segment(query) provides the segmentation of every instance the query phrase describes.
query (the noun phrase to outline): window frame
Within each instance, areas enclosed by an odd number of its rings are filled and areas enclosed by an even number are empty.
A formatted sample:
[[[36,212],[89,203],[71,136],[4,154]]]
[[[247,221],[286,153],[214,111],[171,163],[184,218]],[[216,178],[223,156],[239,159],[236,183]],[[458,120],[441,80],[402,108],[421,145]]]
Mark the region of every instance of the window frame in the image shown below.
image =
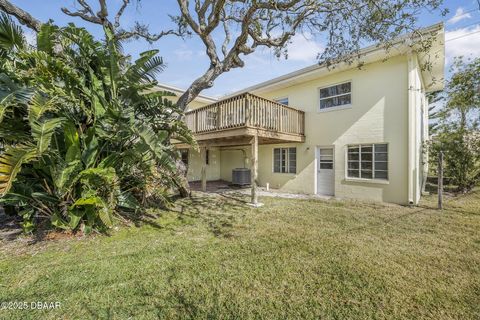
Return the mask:
[[[363,182],[381,184],[390,184],[390,167],[391,169],[390,160],[390,144],[387,142],[375,142],[373,143],[362,143],[350,144],[346,145],[345,150],[345,180],[355,182]],[[359,155],[359,177],[350,177],[348,173],[348,166],[349,162],[348,157],[348,151],[350,147],[359,147],[360,151],[362,146],[365,147],[372,146],[372,178],[364,178],[360,177],[361,175],[361,159]],[[375,145],[386,145],[387,149],[386,153],[387,155],[387,160],[382,162],[387,162],[387,169],[382,171],[387,171],[387,179],[375,178]]]
[[[353,82],[351,79],[327,85],[326,86],[318,87],[317,91],[318,93],[318,112],[327,112],[353,108],[352,107],[353,105]],[[321,100],[329,99],[332,98],[340,96],[346,95],[350,93],[350,102],[351,103],[338,106],[327,108],[322,109],[321,106]],[[321,90],[324,89],[344,84],[347,84],[345,83],[350,83],[350,92],[336,95],[324,98],[321,97]]]
[[[273,148],[272,149],[272,173],[279,174],[292,174],[296,175],[297,173],[297,159],[298,161],[297,152],[297,147],[275,147]],[[295,149],[295,172],[290,172],[290,149]],[[275,152],[276,148],[280,150],[280,171],[278,172],[275,171]],[[286,152],[285,157],[286,159],[285,164],[285,168],[288,170],[285,172],[281,172],[282,168],[281,164],[282,160],[282,149],[287,151]]]
[[[289,97],[287,96],[283,96],[285,97],[275,98],[274,101],[283,105],[289,106]],[[287,104],[285,104],[281,102],[280,101],[282,100],[287,100]]]

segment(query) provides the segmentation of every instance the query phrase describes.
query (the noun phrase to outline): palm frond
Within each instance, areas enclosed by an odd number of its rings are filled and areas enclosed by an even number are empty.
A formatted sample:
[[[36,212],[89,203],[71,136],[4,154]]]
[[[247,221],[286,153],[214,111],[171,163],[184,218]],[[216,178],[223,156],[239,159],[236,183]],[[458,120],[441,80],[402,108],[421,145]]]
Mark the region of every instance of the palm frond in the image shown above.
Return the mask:
[[[5,74],[0,74],[0,123],[2,122],[5,115],[12,108],[17,107],[21,105],[27,104],[31,98],[33,94],[33,90],[30,88],[22,86],[16,83]]]
[[[19,25],[15,24],[10,16],[3,12],[0,15],[0,50],[4,50],[6,52],[16,49],[23,49],[26,45],[26,41],[22,29]]]
[[[68,162],[64,162],[58,163],[52,167],[50,171],[51,173],[53,182],[56,189],[56,193],[59,197],[63,197],[66,193],[70,191],[72,186],[77,182],[79,177],[79,173],[82,169],[82,164],[80,160],[75,160]]]
[[[17,146],[8,146],[4,153],[0,155],[0,196],[5,195],[10,189],[17,175],[20,171],[23,164],[27,163],[32,160],[36,157],[36,149],[34,146],[21,145]]]
[[[37,50],[43,51],[48,53],[51,54],[53,53],[53,48],[54,48],[56,44],[56,40],[58,32],[58,27],[53,25],[49,23],[45,23],[47,24],[43,24],[40,31],[37,35]]]
[[[128,69],[126,73],[126,77],[128,81],[133,83],[138,82],[150,82],[155,80],[155,76],[160,72],[163,71],[165,66],[162,57],[157,56],[158,50],[151,50],[141,54],[140,58],[136,60],[134,64]]]
[[[56,98],[47,98],[46,96],[39,93],[36,93],[31,100],[29,104],[29,109],[28,109],[30,121],[35,121],[41,118],[46,112],[51,111],[56,109],[58,105],[56,104],[58,103]]]
[[[30,121],[32,137],[36,141],[37,145],[37,152],[39,156],[44,153],[50,145],[51,139],[56,129],[62,125],[66,118],[55,118],[51,119],[47,119],[40,121]]]

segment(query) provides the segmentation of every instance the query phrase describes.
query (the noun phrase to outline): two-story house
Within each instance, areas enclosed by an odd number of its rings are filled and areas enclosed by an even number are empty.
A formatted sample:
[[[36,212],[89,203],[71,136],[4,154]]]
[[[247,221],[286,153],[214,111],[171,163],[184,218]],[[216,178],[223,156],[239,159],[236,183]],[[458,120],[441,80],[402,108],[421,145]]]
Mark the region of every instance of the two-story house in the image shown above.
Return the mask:
[[[220,180],[231,181],[233,168],[250,168],[253,185],[268,186],[288,192],[325,195],[341,198],[355,198],[406,204],[417,204],[421,196],[422,182],[427,170],[423,145],[428,136],[428,103],[425,93],[443,89],[444,67],[444,31],[442,23],[421,30],[421,36],[432,39],[432,45],[427,51],[418,51],[415,43],[399,40],[387,51],[381,46],[372,46],[362,50],[360,59],[363,65],[341,63],[332,68],[317,64],[244,89],[212,103],[196,103],[187,110],[185,120],[200,145],[200,153],[183,150],[184,161],[188,163],[188,180]]]

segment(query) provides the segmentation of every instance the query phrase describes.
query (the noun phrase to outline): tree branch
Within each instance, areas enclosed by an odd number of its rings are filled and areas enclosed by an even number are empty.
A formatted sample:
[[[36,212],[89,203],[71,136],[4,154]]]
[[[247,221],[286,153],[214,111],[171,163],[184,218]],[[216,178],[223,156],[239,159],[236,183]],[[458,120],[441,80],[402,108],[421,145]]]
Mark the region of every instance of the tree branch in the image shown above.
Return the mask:
[[[136,22],[134,26],[131,30],[126,30],[121,28],[120,20],[125,10],[131,2],[131,0],[123,0],[119,9],[113,18],[113,22],[109,20],[108,6],[107,5],[106,0],[98,0],[100,9],[96,14],[86,0],[76,0],[82,9],[73,12],[64,7],[61,8],[62,12],[73,17],[78,17],[86,21],[96,24],[102,25],[110,29],[114,37],[118,40],[143,39],[151,43],[157,41],[161,38],[168,35],[173,35],[182,37],[189,34],[184,27],[183,21],[177,17],[171,17],[178,28],[175,30],[173,29],[156,33],[150,33],[147,25]]]
[[[43,23],[33,17],[27,12],[5,0],[0,0],[0,9],[8,14],[12,15],[17,18],[20,23],[32,29],[37,32],[39,32]]]
[[[118,11],[115,17],[115,22],[114,24],[115,28],[119,28],[120,26],[120,19],[124,11],[128,5],[130,1],[131,0],[123,0],[123,4],[122,5]]]

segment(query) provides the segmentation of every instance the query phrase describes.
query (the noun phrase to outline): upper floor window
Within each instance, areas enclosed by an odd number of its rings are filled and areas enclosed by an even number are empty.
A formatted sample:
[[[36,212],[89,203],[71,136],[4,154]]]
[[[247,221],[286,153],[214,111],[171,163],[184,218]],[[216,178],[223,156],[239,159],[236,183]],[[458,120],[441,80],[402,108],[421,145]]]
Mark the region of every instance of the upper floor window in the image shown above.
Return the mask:
[[[320,110],[326,110],[332,108],[343,106],[351,104],[351,82],[347,82],[335,85],[323,88],[320,89]]]
[[[289,105],[289,101],[288,97],[283,98],[275,99],[275,102],[285,105],[289,106],[287,105]]]
[[[347,155],[347,177],[350,178],[373,179],[382,180],[388,180],[388,144],[363,144],[361,145],[352,145],[348,146]]]
[[[296,148],[295,147],[291,148],[274,148],[274,173],[296,173]]]

